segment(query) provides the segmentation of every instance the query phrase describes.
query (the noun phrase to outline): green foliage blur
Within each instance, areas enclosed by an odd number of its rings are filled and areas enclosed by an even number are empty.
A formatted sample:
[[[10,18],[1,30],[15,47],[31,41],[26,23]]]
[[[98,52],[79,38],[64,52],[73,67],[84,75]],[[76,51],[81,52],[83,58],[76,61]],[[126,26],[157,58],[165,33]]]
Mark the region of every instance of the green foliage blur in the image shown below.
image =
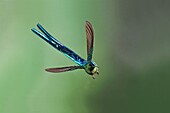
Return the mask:
[[[170,97],[170,12],[170,1],[166,0],[22,0],[0,0],[0,113],[169,113]],[[70,72],[56,74],[45,72],[44,68],[51,67],[57,67],[75,65],[75,63],[53,48],[37,36],[31,32],[31,28],[35,27],[38,22],[51,33],[56,38],[84,58],[86,58],[85,20],[87,20],[91,22],[95,30],[95,40],[93,60],[98,64],[100,75],[94,80],[82,70],[78,70]]]

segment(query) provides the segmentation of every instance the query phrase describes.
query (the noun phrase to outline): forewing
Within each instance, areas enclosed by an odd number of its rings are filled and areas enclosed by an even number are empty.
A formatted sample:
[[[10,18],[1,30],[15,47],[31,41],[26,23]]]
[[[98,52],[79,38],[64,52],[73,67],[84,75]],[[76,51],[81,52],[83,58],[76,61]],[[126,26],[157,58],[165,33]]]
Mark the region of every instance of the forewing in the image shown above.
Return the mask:
[[[87,61],[80,57],[80,56],[70,49],[62,44],[45,30],[40,24],[37,24],[37,26],[40,30],[42,32],[40,32],[34,28],[32,29],[31,30],[37,35],[43,39],[52,46],[58,50],[63,53],[69,58],[79,65],[82,66],[86,63],[86,62]]]
[[[65,67],[55,68],[50,68],[44,69],[48,72],[56,73],[63,72],[70,71],[78,69],[82,69],[84,67],[80,66],[67,66],[69,67]]]
[[[86,21],[86,27],[85,25],[86,30],[86,34],[87,44],[87,61],[91,61],[92,60],[93,48],[94,38],[94,34],[92,26],[90,22]]]
[[[34,28],[32,29],[31,30],[40,37],[44,39],[45,41],[49,41],[49,38],[45,35]]]

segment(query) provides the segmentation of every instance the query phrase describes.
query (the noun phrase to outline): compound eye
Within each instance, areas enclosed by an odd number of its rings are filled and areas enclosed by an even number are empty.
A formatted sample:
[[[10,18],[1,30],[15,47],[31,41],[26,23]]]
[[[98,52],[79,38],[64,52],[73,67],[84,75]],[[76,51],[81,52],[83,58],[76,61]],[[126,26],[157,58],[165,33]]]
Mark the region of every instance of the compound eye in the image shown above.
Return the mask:
[[[89,66],[92,67],[94,65],[90,63]]]
[[[91,73],[94,69],[94,67],[90,67],[90,68]]]

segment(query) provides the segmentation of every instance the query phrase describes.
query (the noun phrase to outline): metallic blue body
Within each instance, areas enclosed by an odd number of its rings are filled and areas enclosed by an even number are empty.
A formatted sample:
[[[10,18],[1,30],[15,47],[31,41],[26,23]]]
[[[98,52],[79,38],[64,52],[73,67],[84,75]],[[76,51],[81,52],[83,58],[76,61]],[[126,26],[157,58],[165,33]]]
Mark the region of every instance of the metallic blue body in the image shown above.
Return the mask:
[[[43,39],[47,42],[52,46],[63,53],[69,58],[79,65],[82,66],[86,65],[87,63],[88,62],[75,53],[70,49],[65,46],[60,42],[52,36],[39,24],[37,24],[37,26],[43,33],[40,32],[34,28],[33,27],[32,31]]]

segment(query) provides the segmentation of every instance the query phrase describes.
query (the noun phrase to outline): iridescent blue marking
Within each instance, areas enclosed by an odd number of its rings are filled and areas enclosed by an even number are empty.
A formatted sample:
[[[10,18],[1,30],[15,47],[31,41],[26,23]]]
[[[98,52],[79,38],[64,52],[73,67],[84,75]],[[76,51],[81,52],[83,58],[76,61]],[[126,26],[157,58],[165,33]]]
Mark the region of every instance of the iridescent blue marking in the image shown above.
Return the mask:
[[[34,28],[33,27],[32,31],[47,42],[52,46],[58,50],[62,52],[69,58],[79,65],[82,66],[83,66],[88,62],[75,53],[70,49],[65,46],[60,42],[52,36],[39,24],[37,24],[37,26],[43,33],[40,32]]]

